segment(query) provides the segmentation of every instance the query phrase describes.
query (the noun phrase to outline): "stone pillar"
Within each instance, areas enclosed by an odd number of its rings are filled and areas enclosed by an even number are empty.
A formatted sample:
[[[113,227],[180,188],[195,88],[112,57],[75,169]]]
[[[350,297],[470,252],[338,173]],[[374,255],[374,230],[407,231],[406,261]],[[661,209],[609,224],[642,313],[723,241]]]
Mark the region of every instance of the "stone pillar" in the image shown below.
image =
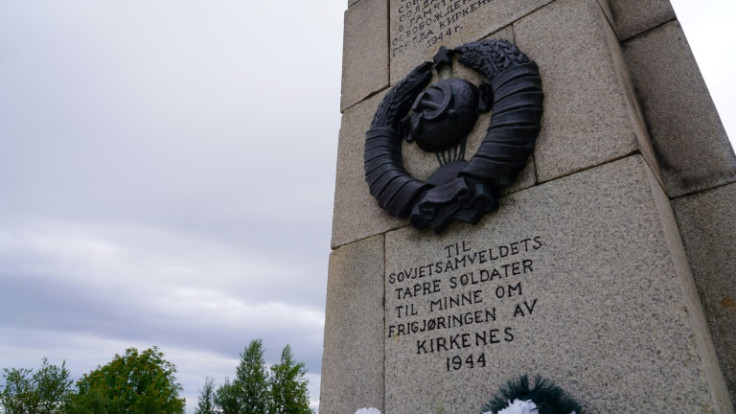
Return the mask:
[[[375,407],[385,414],[432,413],[478,413],[500,387],[521,375],[540,375],[558,384],[590,413],[656,411],[734,413],[732,399],[736,399],[736,244],[731,241],[736,229],[736,159],[668,0],[349,0],[345,23],[340,133],[320,405],[320,414],[352,414],[361,407]],[[363,143],[374,114],[385,93],[419,63],[431,59],[441,45],[451,48],[485,38],[510,40],[538,64],[545,96],[541,130],[525,170],[504,194],[499,210],[482,218],[478,224],[455,223],[439,235],[410,227],[407,221],[389,216],[370,195],[363,172]],[[405,142],[402,149],[406,171],[423,180],[438,166],[434,157]],[[482,115],[467,141],[470,157],[481,143],[491,115]],[[455,73],[478,82],[481,76],[461,66]]]

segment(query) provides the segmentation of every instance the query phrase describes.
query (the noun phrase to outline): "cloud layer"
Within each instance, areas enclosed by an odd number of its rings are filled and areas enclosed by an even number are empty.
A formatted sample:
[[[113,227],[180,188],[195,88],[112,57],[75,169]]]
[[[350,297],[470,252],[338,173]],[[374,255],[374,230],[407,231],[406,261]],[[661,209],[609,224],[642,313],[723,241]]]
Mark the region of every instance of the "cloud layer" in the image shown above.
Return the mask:
[[[342,6],[327,0],[286,5],[263,2],[225,2],[202,4],[169,0],[159,1],[101,2],[89,0],[74,2],[0,2],[0,200],[0,367],[38,367],[43,356],[60,365],[63,359],[76,378],[131,346],[142,348],[157,345],[178,368],[190,412],[206,376],[220,382],[233,375],[241,352],[251,339],[263,338],[268,363],[277,362],[283,346],[291,343],[296,359],[308,365],[313,400],[318,399],[331,208],[339,114]]]

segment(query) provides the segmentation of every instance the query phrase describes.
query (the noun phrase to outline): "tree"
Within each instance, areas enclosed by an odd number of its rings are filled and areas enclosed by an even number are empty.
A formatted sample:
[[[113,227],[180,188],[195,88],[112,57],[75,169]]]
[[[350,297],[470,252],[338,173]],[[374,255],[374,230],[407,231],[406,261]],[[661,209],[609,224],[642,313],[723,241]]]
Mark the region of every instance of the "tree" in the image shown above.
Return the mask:
[[[236,377],[232,383],[232,391],[236,397],[239,407],[238,414],[263,414],[267,411],[269,394],[268,391],[268,374],[263,356],[264,351],[261,339],[257,339],[251,341],[247,348],[240,355],[242,360],[236,370]]]
[[[4,373],[5,385],[0,396],[4,413],[13,414],[23,414],[35,411],[39,401],[37,393],[35,391],[31,376],[32,370],[28,369],[4,369]]]
[[[0,404],[5,414],[53,414],[62,413],[67,403],[71,391],[72,381],[69,377],[69,372],[65,366],[65,362],[62,363],[61,367],[49,364],[45,356],[42,360],[42,367],[34,373],[32,369],[4,369],[4,379],[5,385],[0,393]]]
[[[215,400],[214,383],[212,379],[206,378],[203,388],[200,390],[200,394],[198,400],[198,405],[194,413],[195,414],[216,414],[217,412],[215,409]]]
[[[239,402],[237,393],[235,388],[228,378],[226,378],[225,383],[217,389],[215,396],[215,405],[220,408],[222,414],[239,414],[241,411],[241,407]]]
[[[306,373],[305,365],[294,361],[292,355],[291,348],[288,344],[282,351],[280,363],[272,366],[268,371],[263,357],[264,351],[261,339],[257,339],[250,342],[244,352],[240,354],[242,360],[236,370],[236,378],[231,382],[227,379],[224,384],[218,388],[215,397],[215,403],[221,410],[221,414],[310,414],[309,397],[307,387],[307,381],[304,377]]]
[[[261,339],[257,339],[250,342],[244,352],[240,354],[241,358],[241,362],[236,371],[236,377],[234,384],[240,390],[239,399],[242,405],[244,414],[261,414],[265,413],[268,405],[268,376],[263,355],[264,351]]]
[[[271,367],[270,386],[269,414],[308,414],[313,413],[309,407],[309,395],[307,385],[308,381],[304,377],[307,371],[304,363],[296,363],[293,359],[290,346],[286,345],[282,351],[280,363]]]
[[[164,359],[164,355],[156,346],[141,352],[134,348],[127,349],[123,356],[116,355],[110,363],[85,375],[77,383],[78,393],[72,396],[69,412],[73,414],[79,413],[106,414],[184,414],[184,400],[178,396],[182,388],[175,379],[176,367]]]

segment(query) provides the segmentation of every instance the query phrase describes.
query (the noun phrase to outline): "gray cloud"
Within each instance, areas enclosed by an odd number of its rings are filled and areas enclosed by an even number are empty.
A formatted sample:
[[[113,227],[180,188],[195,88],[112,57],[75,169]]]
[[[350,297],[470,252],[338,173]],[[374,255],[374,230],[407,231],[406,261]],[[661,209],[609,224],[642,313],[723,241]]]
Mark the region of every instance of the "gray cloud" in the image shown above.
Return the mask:
[[[282,347],[290,342],[297,359],[306,362],[311,372],[313,396],[317,400],[321,357],[324,298],[339,112],[340,48],[343,5],[322,1],[286,5],[249,1],[194,5],[169,0],[157,2],[0,3],[0,207],[0,367],[37,367],[43,355],[58,363],[65,359],[76,377],[132,347],[159,346],[178,367],[187,398],[193,400],[206,375],[221,381],[233,375],[239,354],[251,339],[263,337],[269,362],[277,361]]]

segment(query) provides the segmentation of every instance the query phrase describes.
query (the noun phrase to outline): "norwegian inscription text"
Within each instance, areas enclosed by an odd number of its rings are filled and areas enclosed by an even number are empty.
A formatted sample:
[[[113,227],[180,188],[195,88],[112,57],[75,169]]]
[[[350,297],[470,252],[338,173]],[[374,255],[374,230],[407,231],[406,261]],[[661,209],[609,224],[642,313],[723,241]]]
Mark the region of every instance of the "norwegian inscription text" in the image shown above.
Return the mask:
[[[529,289],[527,281],[539,273],[540,259],[534,253],[545,246],[542,236],[533,236],[492,247],[475,248],[469,241],[461,241],[445,246],[432,261],[389,271],[386,276],[387,288],[388,315],[385,335],[412,348],[408,351],[420,356],[443,354],[445,371],[486,367],[487,347],[511,343],[517,336],[514,326],[518,318],[527,318],[542,308],[537,297]]]

